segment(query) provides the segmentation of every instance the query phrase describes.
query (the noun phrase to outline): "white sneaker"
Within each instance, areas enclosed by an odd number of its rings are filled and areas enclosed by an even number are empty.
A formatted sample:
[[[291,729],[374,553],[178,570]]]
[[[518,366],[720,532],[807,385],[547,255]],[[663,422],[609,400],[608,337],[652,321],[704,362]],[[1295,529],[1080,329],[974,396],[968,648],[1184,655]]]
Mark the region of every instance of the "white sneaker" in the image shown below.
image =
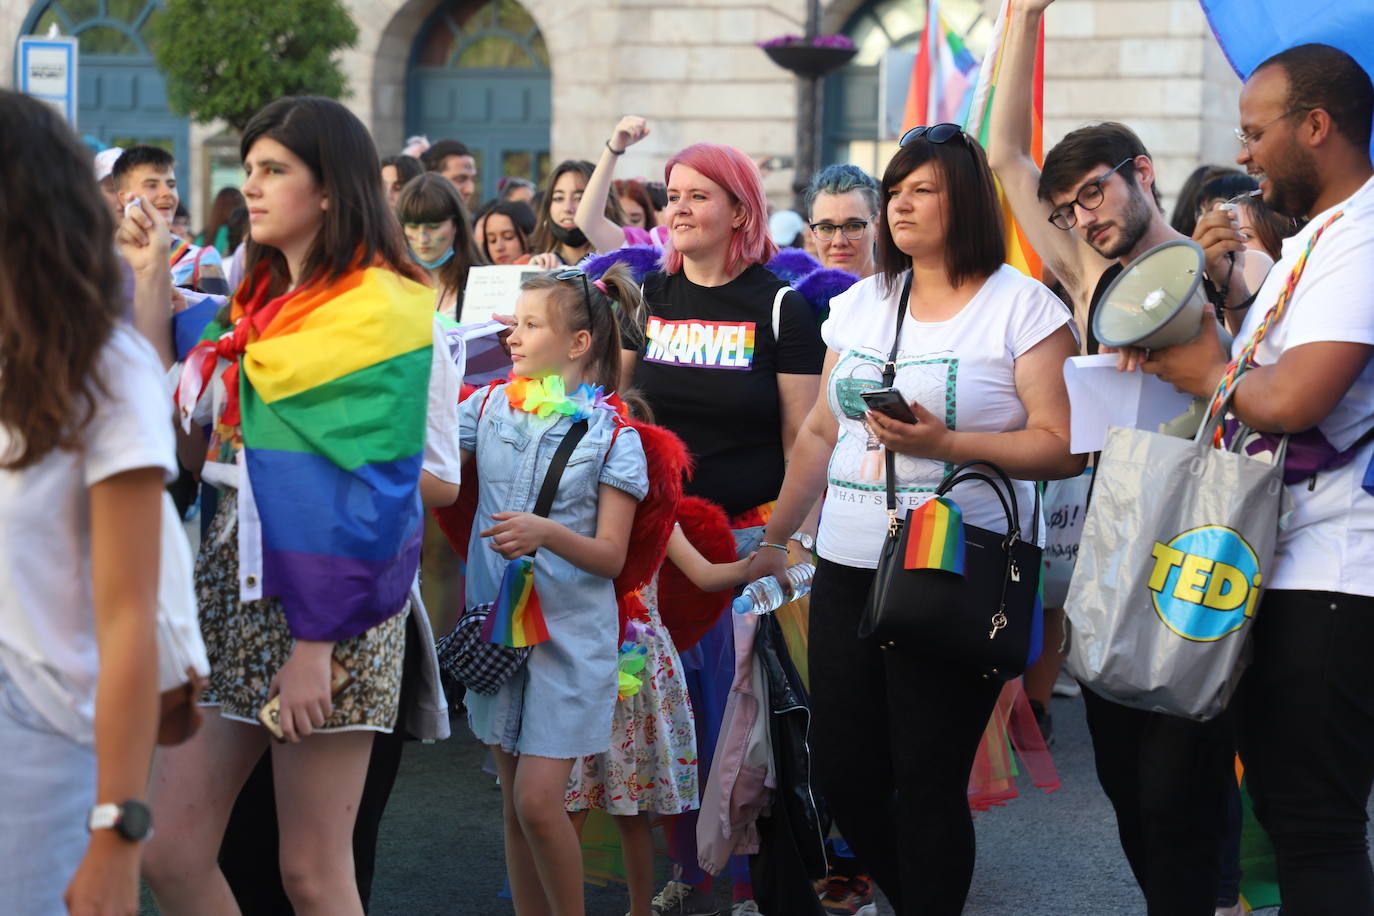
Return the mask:
[[[746,899],[734,903],[731,912],[731,916],[762,916],[761,912],[754,900]]]
[[[655,916],[718,916],[719,908],[709,894],[685,882],[674,879],[667,882],[663,888],[652,900],[651,906]]]
[[[1075,698],[1080,696],[1082,691],[1080,685],[1070,676],[1061,670],[1052,688],[1052,696],[1058,697]]]

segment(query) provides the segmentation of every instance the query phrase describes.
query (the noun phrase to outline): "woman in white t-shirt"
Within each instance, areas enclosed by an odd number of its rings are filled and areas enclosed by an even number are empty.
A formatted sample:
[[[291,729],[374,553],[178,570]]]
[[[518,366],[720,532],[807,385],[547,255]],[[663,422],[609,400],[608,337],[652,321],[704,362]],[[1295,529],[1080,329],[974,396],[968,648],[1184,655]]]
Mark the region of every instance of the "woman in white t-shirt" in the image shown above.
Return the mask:
[[[176,477],[170,409],[155,354],[123,320],[122,275],[113,247],[111,210],[90,179],[91,156],[51,107],[16,93],[0,91],[0,237],[7,241],[0,249],[0,896],[5,912],[39,916],[69,912],[136,913],[141,841],[148,827],[145,791],[159,719],[156,612],[163,483]]]
[[[795,442],[781,494],[763,541],[783,545],[824,490],[810,618],[813,729],[831,739],[813,745],[816,781],[848,842],[864,860],[898,913],[958,914],[967,895],[974,859],[974,836],[966,796],[967,780],[977,746],[1002,685],[957,660],[880,646],[856,633],[887,526],[883,447],[895,452],[899,512],[921,505],[955,463],[975,459],[994,461],[1014,477],[1023,520],[1031,516],[1034,480],[1073,476],[1084,462],[1069,452],[1069,405],[1062,379],[1062,361],[1076,353],[1068,312],[1046,288],[1005,265],[1001,210],[982,148],[953,124],[909,131],[882,178],[877,272],[832,300],[822,335],[828,347],[823,390]],[[919,421],[910,425],[866,411],[860,392],[878,387],[893,342],[899,308],[907,309],[896,357],[896,381]],[[1004,513],[992,494],[973,489],[956,495],[968,524],[1005,531]],[[752,572],[781,575],[785,554],[763,549]],[[839,734],[862,735],[866,752],[857,756]],[[912,279],[908,300],[899,301],[908,276]]]

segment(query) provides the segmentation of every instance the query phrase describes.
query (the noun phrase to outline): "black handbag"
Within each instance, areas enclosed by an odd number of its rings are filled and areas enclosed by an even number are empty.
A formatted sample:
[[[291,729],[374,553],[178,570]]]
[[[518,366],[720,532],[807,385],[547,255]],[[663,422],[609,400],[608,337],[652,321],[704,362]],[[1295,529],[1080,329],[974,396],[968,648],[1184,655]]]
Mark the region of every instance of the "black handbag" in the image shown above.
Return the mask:
[[[468,689],[483,695],[495,695],[505,681],[525,664],[532,647],[513,647],[487,641],[481,635],[486,619],[492,608],[492,603],[482,603],[467,610],[454,630],[437,640],[435,646],[440,669]],[[587,432],[588,424],[585,419],[573,423],[556,450],[543,480],[533,513],[547,518],[563,472],[574,448]]]
[[[988,677],[1006,681],[1021,674],[1027,666],[1034,619],[1038,606],[1041,549],[1023,538],[1015,490],[1005,472],[990,461],[969,461],[955,467],[941,482],[932,498],[942,496],[960,484],[986,486],[996,493],[1007,518],[1006,534],[964,523],[965,552],[964,575],[936,569],[906,569],[904,564],[910,528],[907,518],[897,516],[895,457],[889,449],[886,453],[886,490],[889,524],[870,592],[859,623],[858,636],[877,638],[884,647],[910,649],[971,665]],[[883,386],[890,387],[895,383],[895,363],[910,282],[909,277],[900,302],[895,342],[883,372]],[[1033,537],[1038,527],[1040,497],[1037,487],[1030,531]]]

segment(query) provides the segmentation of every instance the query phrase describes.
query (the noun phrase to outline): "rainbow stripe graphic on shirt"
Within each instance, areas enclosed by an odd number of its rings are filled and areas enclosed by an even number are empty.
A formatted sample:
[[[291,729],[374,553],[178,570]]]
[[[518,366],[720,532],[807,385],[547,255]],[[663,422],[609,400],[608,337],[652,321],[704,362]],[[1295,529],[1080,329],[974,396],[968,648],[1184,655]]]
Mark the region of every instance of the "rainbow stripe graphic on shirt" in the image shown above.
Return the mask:
[[[943,497],[937,497],[929,500],[909,514],[907,523],[909,528],[904,564],[905,569],[938,569],[963,575],[965,571],[965,543],[961,509],[953,502]]]
[[[497,596],[484,623],[481,635],[486,641],[516,648],[536,645],[550,638],[534,582],[534,556],[523,556],[509,562],[504,572]]]
[[[749,370],[752,366],[755,344],[755,322],[716,322],[692,319],[671,322],[651,315],[646,326],[647,346],[645,356],[646,361],[670,365],[737,370]]]

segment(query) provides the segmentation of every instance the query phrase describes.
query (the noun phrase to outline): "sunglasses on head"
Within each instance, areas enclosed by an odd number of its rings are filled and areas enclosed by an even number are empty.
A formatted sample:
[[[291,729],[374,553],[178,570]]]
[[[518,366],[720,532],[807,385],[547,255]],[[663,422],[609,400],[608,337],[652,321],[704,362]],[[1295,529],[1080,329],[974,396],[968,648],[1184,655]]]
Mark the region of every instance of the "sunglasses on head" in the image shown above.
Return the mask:
[[[966,144],[967,140],[964,131],[959,125],[947,122],[929,126],[917,126],[904,133],[899,142],[899,146],[904,147],[923,137],[930,143],[939,144],[944,143],[956,137]]]
[[[584,295],[584,302],[589,318],[592,314],[592,301],[590,295],[590,288],[585,272],[579,268],[574,267],[572,268],[567,268],[558,272],[554,275],[555,279],[561,281],[580,279],[583,287]]]

